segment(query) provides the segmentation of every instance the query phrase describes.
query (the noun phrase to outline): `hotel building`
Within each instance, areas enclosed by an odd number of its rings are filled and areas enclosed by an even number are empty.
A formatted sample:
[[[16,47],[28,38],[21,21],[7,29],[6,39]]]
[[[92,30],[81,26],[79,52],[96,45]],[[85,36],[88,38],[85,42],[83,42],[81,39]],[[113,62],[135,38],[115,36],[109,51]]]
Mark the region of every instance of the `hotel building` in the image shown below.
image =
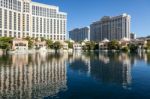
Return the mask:
[[[67,14],[59,11],[59,7],[55,6],[48,5],[35,2],[33,2],[30,0],[0,0],[0,36],[3,37],[8,37],[23,38],[28,36],[36,38],[38,37],[42,37],[53,40],[64,40],[66,39],[67,27]]]
[[[124,14],[121,15],[112,17],[108,16],[104,16],[101,20],[94,22],[90,25],[90,40],[93,41],[101,41],[105,39],[114,40],[121,40],[122,38],[126,38],[130,39],[130,19],[131,19],[130,15]]]
[[[77,28],[70,31],[69,32],[69,38],[75,41],[82,41],[86,39],[90,40],[90,28],[88,27],[84,27],[82,28]]]

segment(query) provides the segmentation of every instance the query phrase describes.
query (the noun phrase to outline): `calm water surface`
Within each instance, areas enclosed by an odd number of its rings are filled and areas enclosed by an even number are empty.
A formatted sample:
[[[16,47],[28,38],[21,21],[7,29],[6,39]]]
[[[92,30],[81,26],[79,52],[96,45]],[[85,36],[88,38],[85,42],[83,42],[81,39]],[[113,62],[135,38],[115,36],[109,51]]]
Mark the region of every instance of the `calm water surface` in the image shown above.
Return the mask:
[[[62,54],[40,53],[30,54],[24,54],[2,55],[0,57],[0,99],[150,99],[150,54],[144,54],[146,53],[138,54],[112,53],[96,52],[94,53],[76,53],[70,54],[66,53]]]

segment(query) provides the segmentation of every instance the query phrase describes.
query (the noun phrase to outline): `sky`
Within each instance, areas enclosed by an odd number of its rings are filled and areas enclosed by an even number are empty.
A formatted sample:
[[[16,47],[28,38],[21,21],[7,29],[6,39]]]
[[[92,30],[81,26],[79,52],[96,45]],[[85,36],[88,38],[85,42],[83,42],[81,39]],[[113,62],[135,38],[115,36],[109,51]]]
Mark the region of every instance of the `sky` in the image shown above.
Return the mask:
[[[67,27],[68,31],[75,28],[79,28],[83,27],[88,26],[93,22],[99,20],[104,16],[115,16],[120,15],[124,13],[131,15],[131,32],[134,32],[137,36],[138,37],[150,35],[150,0],[31,0],[33,1],[51,5],[59,6],[61,12],[67,12],[68,16],[68,23]]]

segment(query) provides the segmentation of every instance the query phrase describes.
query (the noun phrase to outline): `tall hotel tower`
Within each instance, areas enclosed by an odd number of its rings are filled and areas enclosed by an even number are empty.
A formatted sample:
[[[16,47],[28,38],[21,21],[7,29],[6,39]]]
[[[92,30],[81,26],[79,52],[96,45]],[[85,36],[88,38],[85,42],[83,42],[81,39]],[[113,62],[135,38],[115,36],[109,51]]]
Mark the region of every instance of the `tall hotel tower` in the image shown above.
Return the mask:
[[[69,38],[75,41],[82,41],[86,39],[90,40],[90,28],[88,27],[84,27],[82,28],[77,28],[70,31],[69,32]]]
[[[123,38],[127,38],[130,39],[130,22],[131,18],[130,15],[124,14],[121,15],[112,17],[108,16],[104,16],[101,20],[95,22],[90,25],[90,37],[91,39],[89,40],[94,41],[101,41],[105,39],[105,38],[111,40],[119,40]]]
[[[59,12],[59,7],[55,6],[48,5],[35,2],[33,2],[30,0],[0,0],[0,36],[3,37],[10,37],[21,38],[29,36],[32,37],[36,38],[39,37],[44,37],[48,39],[55,40],[65,40],[67,35],[66,36],[67,30],[67,13],[61,12]]]

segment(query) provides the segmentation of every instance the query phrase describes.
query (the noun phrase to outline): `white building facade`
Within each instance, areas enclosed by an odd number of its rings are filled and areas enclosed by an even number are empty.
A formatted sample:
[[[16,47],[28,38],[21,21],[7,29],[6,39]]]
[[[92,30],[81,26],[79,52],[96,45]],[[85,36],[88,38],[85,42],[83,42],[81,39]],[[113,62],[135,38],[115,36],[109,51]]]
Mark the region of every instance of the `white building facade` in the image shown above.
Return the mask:
[[[30,0],[0,0],[0,36],[3,37],[8,37],[23,38],[28,36],[36,38],[45,37],[43,38],[54,40],[64,40],[66,39],[67,27],[67,13],[61,12],[59,12],[59,7],[55,6],[48,5],[35,2],[33,2]]]

